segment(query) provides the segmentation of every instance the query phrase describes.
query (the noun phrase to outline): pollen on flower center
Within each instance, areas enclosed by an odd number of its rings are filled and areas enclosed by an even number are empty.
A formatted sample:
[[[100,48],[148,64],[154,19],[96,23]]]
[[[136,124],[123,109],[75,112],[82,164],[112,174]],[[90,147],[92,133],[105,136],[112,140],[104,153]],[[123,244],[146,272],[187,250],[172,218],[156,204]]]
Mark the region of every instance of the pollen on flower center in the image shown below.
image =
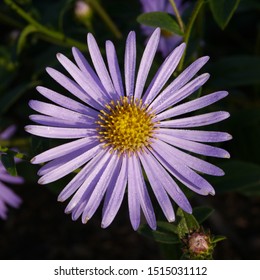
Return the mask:
[[[122,97],[120,100],[112,101],[105,106],[107,110],[101,110],[99,116],[99,121],[97,121],[100,142],[104,143],[104,147],[110,147],[114,150],[116,150],[120,153],[130,153],[138,151],[150,145],[151,141],[150,141],[153,136],[155,122],[152,121],[155,115],[148,110],[146,106],[142,106],[142,100],[137,99],[135,100],[131,97]]]

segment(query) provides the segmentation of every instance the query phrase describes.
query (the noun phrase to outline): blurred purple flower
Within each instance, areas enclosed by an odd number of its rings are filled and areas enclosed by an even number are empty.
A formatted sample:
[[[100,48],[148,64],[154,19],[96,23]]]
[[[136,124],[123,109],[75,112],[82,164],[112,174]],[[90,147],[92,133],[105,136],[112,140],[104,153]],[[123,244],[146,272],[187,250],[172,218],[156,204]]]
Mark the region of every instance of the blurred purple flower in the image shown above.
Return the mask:
[[[46,184],[57,180],[81,167],[80,171],[67,185],[59,195],[58,200],[63,201],[73,196],[64,212],[71,213],[73,221],[82,216],[82,222],[86,223],[93,215],[103,199],[102,227],[106,227],[112,222],[118,211],[127,188],[128,201],[131,224],[135,230],[139,227],[141,210],[151,228],[156,229],[156,219],[142,170],[144,169],[153,191],[168,221],[172,222],[176,219],[170,197],[186,212],[191,213],[192,209],[186,197],[175,181],[179,181],[195,192],[203,195],[214,194],[214,188],[197,172],[217,176],[225,175],[221,169],[184,151],[192,152],[197,154],[222,158],[229,158],[229,153],[223,149],[199,142],[220,142],[232,139],[228,133],[222,132],[191,130],[189,128],[204,126],[219,122],[229,117],[229,113],[221,111],[186,117],[179,116],[208,106],[227,96],[227,91],[218,91],[182,104],[176,105],[196,91],[208,80],[210,74],[202,74],[192,79],[208,60],[208,57],[199,58],[166,86],[181,58],[186,44],[182,44],[173,50],[158,70],[148,88],[144,90],[146,82],[160,39],[160,28],[153,32],[146,46],[138,69],[136,69],[136,40],[134,32],[130,32],[126,42],[124,66],[124,80],[121,75],[114,45],[111,41],[106,41],[107,68],[92,33],[87,36],[88,47],[94,69],[77,48],[72,48],[75,64],[62,54],[57,54],[57,58],[73,79],[52,68],[45,69],[51,77],[81,102],[75,100],[42,86],[37,87],[38,92],[55,104],[33,100],[29,102],[30,107],[40,114],[30,115],[30,119],[41,125],[29,125],[25,128],[29,133],[47,138],[78,139],[43,152],[32,159],[33,164],[48,162],[37,172],[41,177],[38,183]]]
[[[12,206],[10,207],[18,208],[22,202],[21,198],[17,195],[9,188],[5,185],[6,183],[15,184],[19,184],[23,183],[23,178],[19,177],[15,177],[8,174],[6,170],[0,160],[0,218],[5,219],[7,218],[7,214],[8,208],[7,206]],[[16,130],[15,126],[10,126],[2,132],[0,134],[0,139],[2,140],[6,140],[10,138]]]
[[[163,31],[162,34],[159,44],[158,49],[162,54],[164,58],[171,52],[171,50],[181,43],[183,39],[183,37],[176,34],[171,34],[171,33],[167,31]],[[169,0],[140,0],[140,1],[142,5],[143,13],[156,12],[164,12],[175,15],[173,8],[170,3]],[[189,5],[182,0],[175,0],[175,3],[177,7],[180,14],[182,14]],[[155,28],[153,27],[148,26],[144,25],[141,25],[142,30],[144,34],[148,37],[151,35]]]

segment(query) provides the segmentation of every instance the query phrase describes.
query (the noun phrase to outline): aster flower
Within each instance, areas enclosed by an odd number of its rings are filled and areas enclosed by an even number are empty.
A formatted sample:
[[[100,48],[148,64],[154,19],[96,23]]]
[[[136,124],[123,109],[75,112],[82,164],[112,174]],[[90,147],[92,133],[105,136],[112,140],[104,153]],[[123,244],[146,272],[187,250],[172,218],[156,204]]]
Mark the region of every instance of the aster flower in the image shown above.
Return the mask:
[[[158,48],[158,51],[160,51],[163,57],[166,57],[171,51],[174,48],[182,42],[183,38],[182,36],[175,34],[163,30],[162,33]],[[156,12],[165,12],[171,14],[175,14],[169,0],[140,0],[142,7],[143,13]],[[177,7],[180,14],[182,15],[185,10],[188,6],[188,4],[186,3],[182,3],[185,1],[181,0],[175,0],[176,7]],[[141,25],[141,28],[145,36],[149,37],[151,35],[155,28],[149,26],[143,25]]]
[[[46,151],[34,157],[31,163],[36,164],[47,162],[39,171],[39,184],[47,184],[57,180],[81,167],[82,168],[60,193],[58,200],[63,202],[72,196],[64,212],[72,214],[72,219],[76,220],[81,216],[83,224],[87,222],[93,215],[103,199],[102,227],[107,227],[114,219],[122,202],[126,188],[131,224],[135,230],[139,227],[141,210],[152,230],[156,228],[156,218],[143,174],[144,170],[156,198],[169,222],[175,221],[175,216],[171,199],[185,211],[191,213],[191,205],[176,182],[179,181],[195,192],[203,195],[214,194],[214,189],[199,173],[221,176],[225,173],[219,168],[188,153],[224,158],[228,158],[229,154],[225,150],[200,142],[222,142],[232,138],[229,134],[222,132],[192,130],[188,129],[203,126],[219,122],[229,117],[227,112],[215,112],[185,117],[180,116],[205,107],[227,96],[227,91],[219,91],[188,102],[176,105],[200,88],[209,79],[209,74],[203,74],[193,78],[208,60],[208,57],[199,58],[167,85],[184,52],[185,44],[182,44],[173,50],[158,70],[147,89],[145,90],[146,81],[160,40],[160,28],[153,32],[146,46],[138,69],[136,69],[136,41],[134,32],[130,32],[126,41],[124,65],[124,84],[120,71],[115,48],[111,41],[106,41],[106,55],[108,67],[107,68],[92,33],[87,36],[88,47],[94,70],[76,47],[72,49],[75,63],[60,53],[56,57],[72,78],[52,68],[46,68],[48,74],[78,100],[73,99],[45,87],[37,87],[38,92],[55,104],[31,99],[29,106],[40,114],[32,114],[29,118],[40,125],[29,125],[25,128],[29,133],[43,137],[65,139],[77,139]]]
[[[21,198],[13,192],[10,188],[5,185],[6,183],[15,184],[19,184],[23,183],[23,178],[19,177],[12,176],[8,174],[6,170],[0,160],[0,218],[5,219],[7,218],[7,213],[8,209],[7,205],[12,207],[17,208],[20,206],[21,202]],[[6,140],[11,137],[15,130],[15,126],[9,126],[8,128],[3,131],[0,135],[0,139],[2,140]]]

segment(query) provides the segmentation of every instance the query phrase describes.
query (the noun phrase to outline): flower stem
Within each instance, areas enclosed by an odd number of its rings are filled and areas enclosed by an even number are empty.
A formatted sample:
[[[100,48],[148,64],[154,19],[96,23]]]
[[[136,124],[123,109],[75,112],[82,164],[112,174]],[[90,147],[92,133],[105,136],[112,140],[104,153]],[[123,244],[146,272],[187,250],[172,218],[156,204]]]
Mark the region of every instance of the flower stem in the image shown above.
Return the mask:
[[[187,46],[189,42],[190,37],[192,28],[197,17],[205,1],[206,0],[198,0],[194,8],[188,23],[187,25],[183,39],[183,40],[186,44],[186,48],[181,59],[179,66],[178,65],[178,70],[180,71],[182,70],[185,58]]]
[[[118,28],[112,20],[107,13],[99,3],[97,0],[84,0],[97,12],[104,22],[115,36],[116,38],[121,39],[122,37],[122,35]]]
[[[21,8],[17,5],[11,0],[4,0],[6,4],[24,19],[29,23],[35,27],[39,33],[41,33],[53,39],[58,43],[68,46],[74,46],[80,49],[81,50],[85,50],[86,48],[85,44],[73,39],[66,36],[62,33],[55,30],[50,30],[52,29],[47,28],[38,22],[34,19]]]
[[[170,4],[171,4],[174,11],[175,15],[177,19],[178,24],[179,24],[180,29],[184,34],[184,24],[181,17],[178,9],[176,5],[174,0],[169,0]]]

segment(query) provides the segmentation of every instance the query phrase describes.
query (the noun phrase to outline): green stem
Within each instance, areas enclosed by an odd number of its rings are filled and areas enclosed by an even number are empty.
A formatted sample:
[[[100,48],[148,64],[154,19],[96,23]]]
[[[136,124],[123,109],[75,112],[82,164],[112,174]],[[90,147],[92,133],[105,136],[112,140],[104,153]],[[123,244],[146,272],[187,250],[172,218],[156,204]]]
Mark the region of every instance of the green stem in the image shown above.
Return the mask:
[[[116,38],[120,39],[122,38],[122,34],[107,13],[99,3],[97,0],[84,0],[97,12],[104,22],[115,36]]]
[[[86,45],[78,41],[68,37],[64,35],[64,34],[54,30],[49,29],[44,26],[38,22],[34,19],[21,8],[17,5],[11,0],[4,0],[6,4],[30,24],[37,28],[37,31],[48,36],[63,45],[70,46],[74,46],[80,49],[80,50],[84,50],[86,49]]]
[[[191,33],[191,31],[193,27],[195,21],[199,13],[199,12],[203,5],[205,1],[206,0],[198,0],[195,6],[191,16],[187,25],[186,30],[184,35],[183,40],[186,44],[186,48],[183,54],[182,58],[178,67],[178,71],[181,71],[183,67],[184,62],[186,54],[187,45],[188,45]]]
[[[178,24],[179,24],[180,29],[184,34],[184,24],[181,17],[178,9],[176,5],[174,0],[169,0],[169,1],[173,8],[175,15],[177,19]]]

